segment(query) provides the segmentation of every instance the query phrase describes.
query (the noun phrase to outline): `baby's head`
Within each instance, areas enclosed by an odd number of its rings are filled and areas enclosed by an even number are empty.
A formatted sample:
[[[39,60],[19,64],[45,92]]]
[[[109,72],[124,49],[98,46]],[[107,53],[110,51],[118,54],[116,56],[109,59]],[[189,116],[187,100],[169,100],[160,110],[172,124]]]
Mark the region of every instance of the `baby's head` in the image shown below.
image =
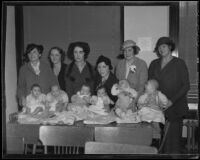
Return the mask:
[[[124,80],[120,80],[119,83],[119,88],[122,89],[126,89],[130,87],[129,82],[127,80],[123,79]]]
[[[80,93],[80,95],[90,95],[91,94],[90,89],[90,87],[89,86],[84,84],[81,88]]]
[[[152,93],[156,91],[158,89],[159,85],[157,81],[153,79],[149,80],[148,80],[145,86],[145,91],[148,93]]]
[[[51,86],[51,94],[55,97],[59,96],[60,92],[60,87],[58,85],[55,85]]]
[[[31,94],[35,97],[37,98],[41,93],[41,89],[40,85],[36,84],[33,84],[31,87]]]
[[[97,95],[98,97],[102,97],[107,95],[106,90],[104,87],[99,87],[97,90]]]
[[[130,106],[131,103],[132,105],[133,99],[131,93],[124,91],[123,91],[119,93],[118,96],[118,104],[119,106],[117,107],[122,108],[125,110],[129,108]]]

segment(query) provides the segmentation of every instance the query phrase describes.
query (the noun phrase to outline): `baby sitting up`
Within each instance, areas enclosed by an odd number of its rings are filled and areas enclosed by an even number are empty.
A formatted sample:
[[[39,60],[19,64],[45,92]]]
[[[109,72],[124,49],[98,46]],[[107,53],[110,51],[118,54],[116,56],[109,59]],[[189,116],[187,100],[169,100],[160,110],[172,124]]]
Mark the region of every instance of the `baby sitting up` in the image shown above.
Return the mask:
[[[117,95],[118,97],[118,99],[115,105],[115,111],[116,115],[122,119],[124,119],[129,116],[134,112],[136,112],[135,99],[137,96],[137,92],[133,89],[130,86],[127,80],[122,80],[118,82],[120,83],[118,84],[114,84],[111,90],[112,95]]]
[[[47,106],[49,110],[50,111],[57,112],[61,112],[65,110],[66,110],[67,105],[69,100],[68,97],[67,93],[60,89],[61,88],[57,85],[53,85],[51,88],[51,90],[47,95]]]
[[[81,112],[83,108],[84,110],[84,108],[89,105],[91,96],[90,87],[86,84],[84,84],[81,88],[81,90],[76,93],[76,94],[71,97],[71,102],[73,103],[69,103],[68,106],[68,111],[73,111],[77,113]]]
[[[44,111],[45,110],[45,106],[46,96],[45,94],[41,93],[41,89],[39,85],[37,84],[33,84],[31,88],[31,92],[26,98],[24,103],[23,101],[23,113],[35,115]]]
[[[155,128],[159,129],[159,122],[163,123],[164,125],[165,121],[164,114],[163,115],[163,110],[167,109],[172,103],[167,98],[164,94],[157,90],[159,86],[158,82],[157,81],[152,79],[152,80],[147,81],[147,82],[145,86],[145,93],[139,97],[137,105],[138,105],[139,112],[137,113],[139,114],[142,121],[146,121],[149,122],[153,121],[153,124]]]
[[[102,86],[98,88],[97,91],[97,96],[92,96],[90,100],[90,103],[93,104],[89,106],[89,110],[90,110],[98,114],[102,114],[103,115],[107,114],[110,110],[110,106],[108,105],[113,104],[115,103],[109,98],[109,96],[107,94],[106,89]]]

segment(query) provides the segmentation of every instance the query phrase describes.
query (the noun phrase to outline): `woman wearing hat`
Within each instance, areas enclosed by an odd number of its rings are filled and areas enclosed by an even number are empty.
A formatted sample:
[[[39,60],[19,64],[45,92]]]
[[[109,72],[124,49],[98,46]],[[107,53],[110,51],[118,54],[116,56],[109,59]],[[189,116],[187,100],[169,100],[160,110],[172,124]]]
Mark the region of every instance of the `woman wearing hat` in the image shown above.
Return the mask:
[[[135,89],[138,93],[138,97],[141,95],[144,90],[144,87],[146,82],[148,78],[148,70],[147,65],[145,61],[135,56],[139,53],[140,49],[133,40],[127,40],[123,43],[122,47],[124,59],[120,60],[116,67],[116,76],[119,80],[126,79],[127,79],[131,87],[131,88]]]
[[[102,55],[98,57],[96,64],[96,68],[98,72],[97,77],[96,75],[95,86],[95,92],[97,91],[99,87],[103,87],[105,88],[108,95],[114,103],[115,101],[116,103],[117,97],[118,96],[113,96],[111,93],[111,89],[114,84],[117,83],[118,83],[118,81],[116,77],[111,71],[113,67],[112,68],[111,60],[108,58]]]
[[[63,90],[67,89],[65,87],[65,77],[67,64],[64,63],[65,56],[65,52],[59,47],[52,47],[49,52],[48,58],[52,69],[54,74],[55,74],[57,78],[61,89]]]
[[[72,60],[71,64],[67,67],[65,82],[66,86],[66,91],[71,101],[72,94],[73,95],[77,93],[77,92],[81,90],[82,85],[86,84],[87,85],[89,86],[91,91],[94,89],[94,82],[95,72],[93,67],[90,63],[86,61],[90,52],[90,48],[87,42],[74,42],[69,45],[67,54],[70,60],[71,59]]]
[[[156,79],[159,83],[159,90],[168,97],[171,103],[169,108],[164,111],[166,119],[168,123],[166,123],[168,127],[165,129],[166,134],[164,138],[165,139],[164,143],[164,147],[163,149],[164,153],[180,153],[181,146],[182,128],[182,123],[183,117],[187,114],[188,110],[187,97],[187,93],[190,89],[189,76],[187,67],[185,63],[182,59],[172,56],[172,52],[175,50],[175,45],[173,41],[168,37],[162,37],[158,39],[154,52],[158,55],[159,58],[152,61],[150,65],[148,74],[150,79]]]
[[[32,44],[28,44],[26,49],[25,58],[26,63],[20,68],[18,81],[17,92],[17,96],[19,99],[19,105],[22,106],[26,96],[30,93],[31,89],[31,87],[33,84],[37,84],[41,86],[41,89],[44,94],[48,93],[50,91],[50,87],[53,85],[58,84],[58,82],[55,75],[53,73],[48,63],[45,62],[40,60],[43,51],[43,47],[42,45]]]

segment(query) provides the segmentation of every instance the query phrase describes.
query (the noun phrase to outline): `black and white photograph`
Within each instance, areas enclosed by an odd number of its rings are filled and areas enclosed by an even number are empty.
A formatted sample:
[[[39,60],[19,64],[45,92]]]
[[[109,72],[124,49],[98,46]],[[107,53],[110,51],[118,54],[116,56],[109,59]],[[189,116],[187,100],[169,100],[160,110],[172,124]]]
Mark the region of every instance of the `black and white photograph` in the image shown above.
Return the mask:
[[[1,70],[2,152],[2,159],[100,159],[199,159],[200,152],[199,147],[199,56],[199,19],[199,1],[2,1],[1,40]]]

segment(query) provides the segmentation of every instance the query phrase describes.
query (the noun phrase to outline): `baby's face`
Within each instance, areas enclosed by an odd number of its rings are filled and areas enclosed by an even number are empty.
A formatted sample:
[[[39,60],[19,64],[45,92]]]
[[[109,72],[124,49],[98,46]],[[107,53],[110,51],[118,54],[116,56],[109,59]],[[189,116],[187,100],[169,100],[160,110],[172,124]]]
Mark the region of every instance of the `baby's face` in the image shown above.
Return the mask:
[[[149,82],[147,82],[146,86],[145,84],[145,89],[147,93],[153,93],[156,89],[153,83]]]
[[[59,96],[59,92],[60,90],[58,86],[56,85],[54,86],[52,86],[51,91],[52,95],[56,97]]]
[[[104,88],[102,88],[97,91],[97,96],[100,97],[106,96],[106,92]]]
[[[33,96],[38,97],[39,97],[39,96],[41,93],[41,89],[38,87],[33,87],[32,91],[31,91]]]
[[[82,95],[90,95],[90,88],[86,86],[82,86],[80,93]]]

